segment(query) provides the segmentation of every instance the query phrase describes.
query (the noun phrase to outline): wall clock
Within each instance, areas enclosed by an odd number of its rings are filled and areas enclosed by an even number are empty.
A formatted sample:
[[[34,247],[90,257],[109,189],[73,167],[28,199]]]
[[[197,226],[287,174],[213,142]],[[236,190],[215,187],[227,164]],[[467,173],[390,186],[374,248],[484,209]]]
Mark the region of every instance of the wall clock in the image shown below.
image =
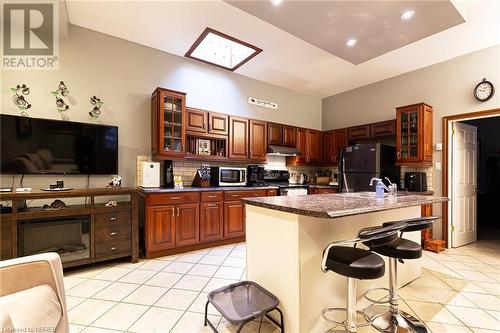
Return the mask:
[[[492,83],[484,78],[482,81],[475,86],[473,94],[476,99],[477,100],[481,102],[485,102],[492,98],[494,94],[494,87]]]

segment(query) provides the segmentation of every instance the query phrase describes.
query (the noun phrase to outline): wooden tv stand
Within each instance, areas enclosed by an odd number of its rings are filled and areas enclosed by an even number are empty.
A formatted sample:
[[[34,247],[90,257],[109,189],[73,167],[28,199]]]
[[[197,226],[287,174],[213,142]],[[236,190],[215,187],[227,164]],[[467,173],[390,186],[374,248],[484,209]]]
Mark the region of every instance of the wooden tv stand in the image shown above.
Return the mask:
[[[82,216],[90,217],[90,232],[89,257],[85,259],[74,260],[63,263],[63,267],[71,267],[124,257],[130,257],[132,262],[137,262],[139,254],[138,237],[138,196],[135,188],[92,188],[88,189],[77,189],[60,192],[55,192],[36,190],[29,192],[0,192],[0,200],[4,206],[6,202],[10,203],[12,211],[0,215],[0,259],[3,260],[18,257],[18,244],[22,240],[18,240],[18,230],[22,222],[50,219],[68,218]],[[34,204],[35,200],[41,200],[49,204],[56,199],[66,201],[67,207],[60,209],[44,209],[38,204]],[[106,207],[104,203],[110,200],[117,200],[119,205]],[[85,201],[79,204],[73,204],[69,201]],[[26,209],[25,203],[29,203]]]

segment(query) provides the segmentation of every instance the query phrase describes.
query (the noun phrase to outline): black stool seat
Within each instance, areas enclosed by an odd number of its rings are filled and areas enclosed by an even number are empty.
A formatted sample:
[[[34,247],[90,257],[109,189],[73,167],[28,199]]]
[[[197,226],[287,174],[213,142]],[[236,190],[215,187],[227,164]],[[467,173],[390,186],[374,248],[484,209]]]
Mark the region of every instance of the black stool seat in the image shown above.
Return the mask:
[[[357,248],[340,246],[333,246],[329,251],[326,262],[326,269],[347,277],[358,279],[376,279],[382,277],[385,271],[385,265],[383,259],[379,256],[369,251]]]
[[[371,250],[379,254],[389,257],[393,258],[406,259],[419,259],[422,255],[422,249],[421,245],[413,241],[402,238],[399,238],[394,241],[390,243],[385,245],[372,248]]]
[[[417,231],[432,228],[433,226],[433,222],[440,217],[436,216],[428,216],[426,217],[421,217],[408,219],[399,221],[395,221],[387,222],[383,223],[383,227],[385,227],[393,225],[397,223],[405,223],[408,225],[403,229],[400,231],[405,232]]]

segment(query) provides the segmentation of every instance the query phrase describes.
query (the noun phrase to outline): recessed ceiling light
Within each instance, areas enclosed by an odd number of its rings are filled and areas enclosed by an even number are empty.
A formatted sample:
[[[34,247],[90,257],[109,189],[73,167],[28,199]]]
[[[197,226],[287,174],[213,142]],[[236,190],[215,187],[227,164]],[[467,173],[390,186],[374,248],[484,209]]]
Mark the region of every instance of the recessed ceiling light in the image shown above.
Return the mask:
[[[270,0],[273,5],[278,6],[282,4],[284,0]]]
[[[263,50],[248,43],[242,41],[209,28],[206,28],[205,30],[195,42],[185,55],[186,57],[191,58],[223,68],[233,71],[235,70],[262,51]]]
[[[404,11],[401,15],[401,19],[404,20],[408,20],[412,18],[415,15],[415,11],[413,10],[408,10]]]
[[[355,38],[351,38],[347,40],[346,45],[346,46],[350,47],[354,47],[352,46],[356,45],[357,41]]]

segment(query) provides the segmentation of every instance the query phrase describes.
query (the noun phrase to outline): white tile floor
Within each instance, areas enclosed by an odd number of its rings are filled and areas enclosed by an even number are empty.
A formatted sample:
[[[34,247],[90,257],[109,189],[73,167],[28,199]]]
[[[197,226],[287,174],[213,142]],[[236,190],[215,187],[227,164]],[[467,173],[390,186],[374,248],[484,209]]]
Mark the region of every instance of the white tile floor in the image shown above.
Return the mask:
[[[136,264],[114,262],[65,272],[65,282],[71,332],[146,332],[176,332],[183,333],[212,332],[203,325],[203,313],[208,291],[245,278],[246,245],[242,243],[149,260],[141,260]],[[423,259],[423,276],[400,290],[401,308],[421,319],[433,333],[444,333],[473,332],[477,333],[500,332],[500,241],[481,241],[475,244],[439,253],[425,252]],[[209,308],[210,320],[217,325],[220,332],[234,332],[234,328],[221,318],[215,309]],[[267,321],[260,330],[264,333],[280,332]],[[248,324],[245,332],[257,332],[258,322]],[[375,329],[365,328],[359,332],[375,332]]]

